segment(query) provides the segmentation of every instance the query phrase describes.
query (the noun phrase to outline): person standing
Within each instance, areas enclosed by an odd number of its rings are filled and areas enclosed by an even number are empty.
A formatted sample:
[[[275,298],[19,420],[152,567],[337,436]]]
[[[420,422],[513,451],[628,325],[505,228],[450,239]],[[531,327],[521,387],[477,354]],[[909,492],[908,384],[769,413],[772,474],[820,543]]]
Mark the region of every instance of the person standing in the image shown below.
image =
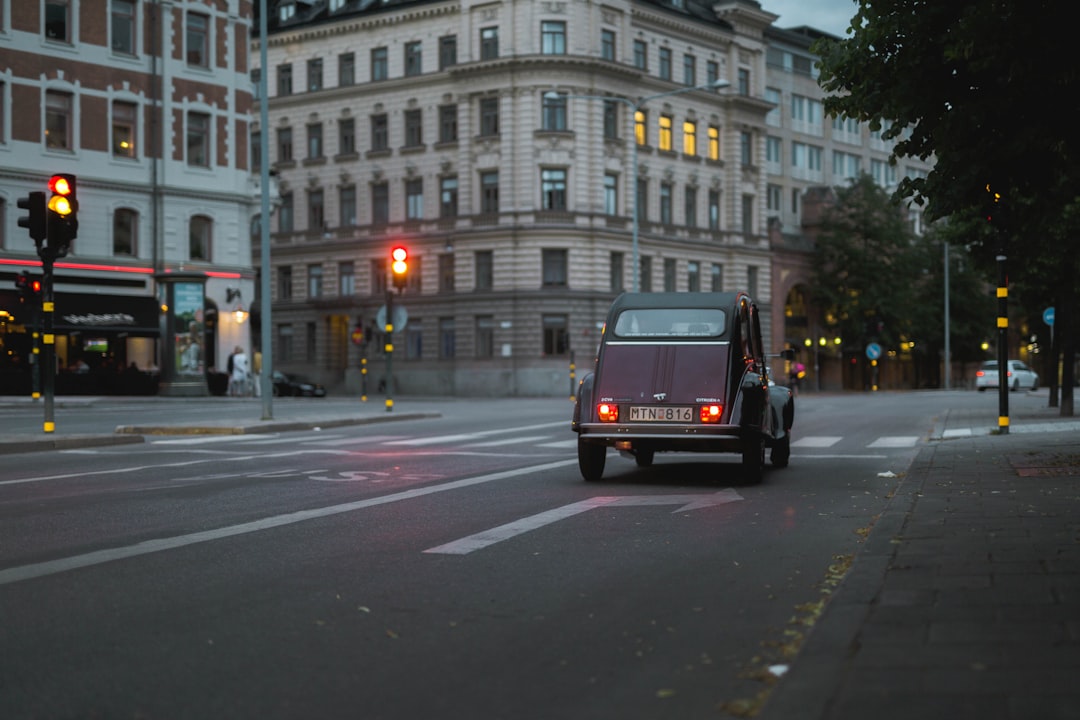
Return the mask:
[[[232,365],[232,369],[230,377],[230,394],[234,396],[244,396],[248,394],[249,365],[247,357],[242,347],[236,346],[234,352],[230,357]]]

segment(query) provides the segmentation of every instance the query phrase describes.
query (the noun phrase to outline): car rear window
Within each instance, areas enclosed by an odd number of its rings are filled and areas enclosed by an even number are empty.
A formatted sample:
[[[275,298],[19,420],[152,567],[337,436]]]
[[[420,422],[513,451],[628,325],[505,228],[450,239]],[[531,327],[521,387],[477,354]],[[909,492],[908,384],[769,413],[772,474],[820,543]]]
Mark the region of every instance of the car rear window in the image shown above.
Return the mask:
[[[616,337],[625,338],[714,338],[722,335],[726,327],[726,315],[723,310],[710,308],[640,308],[623,310],[617,317],[613,332]]]

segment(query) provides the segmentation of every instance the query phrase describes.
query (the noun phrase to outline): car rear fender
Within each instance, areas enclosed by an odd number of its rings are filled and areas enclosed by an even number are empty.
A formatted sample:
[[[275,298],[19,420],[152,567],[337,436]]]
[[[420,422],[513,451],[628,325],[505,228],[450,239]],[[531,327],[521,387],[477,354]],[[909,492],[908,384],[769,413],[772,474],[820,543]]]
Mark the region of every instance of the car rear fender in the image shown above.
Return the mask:
[[[581,421],[592,421],[593,393],[595,378],[595,373],[590,372],[583,376],[579,383],[575,399],[571,430],[578,432]],[[584,412],[586,417],[582,418],[583,412]]]

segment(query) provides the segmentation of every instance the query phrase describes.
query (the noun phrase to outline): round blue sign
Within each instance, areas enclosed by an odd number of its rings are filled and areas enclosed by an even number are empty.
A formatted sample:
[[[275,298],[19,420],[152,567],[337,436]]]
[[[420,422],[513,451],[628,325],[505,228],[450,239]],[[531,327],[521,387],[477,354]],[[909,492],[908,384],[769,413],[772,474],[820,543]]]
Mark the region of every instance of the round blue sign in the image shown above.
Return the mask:
[[[1046,309],[1043,314],[1043,320],[1045,324],[1052,327],[1054,325],[1055,313],[1055,308],[1052,306]]]
[[[865,353],[868,359],[872,360],[876,360],[880,358],[882,354],[882,347],[877,343],[871,342],[866,347]]]

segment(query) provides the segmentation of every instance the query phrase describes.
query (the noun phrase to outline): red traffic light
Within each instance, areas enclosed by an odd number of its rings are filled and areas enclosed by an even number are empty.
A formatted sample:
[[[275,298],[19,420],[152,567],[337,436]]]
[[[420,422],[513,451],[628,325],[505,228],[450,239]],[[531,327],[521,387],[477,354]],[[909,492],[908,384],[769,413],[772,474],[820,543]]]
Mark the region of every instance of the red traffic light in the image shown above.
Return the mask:
[[[395,246],[391,252],[391,270],[394,288],[404,288],[407,282],[408,264],[408,252],[406,248],[401,246]]]
[[[75,176],[64,174],[50,176],[48,187],[52,195],[48,202],[48,208],[59,215],[66,217],[72,214],[77,208],[75,197]]]

